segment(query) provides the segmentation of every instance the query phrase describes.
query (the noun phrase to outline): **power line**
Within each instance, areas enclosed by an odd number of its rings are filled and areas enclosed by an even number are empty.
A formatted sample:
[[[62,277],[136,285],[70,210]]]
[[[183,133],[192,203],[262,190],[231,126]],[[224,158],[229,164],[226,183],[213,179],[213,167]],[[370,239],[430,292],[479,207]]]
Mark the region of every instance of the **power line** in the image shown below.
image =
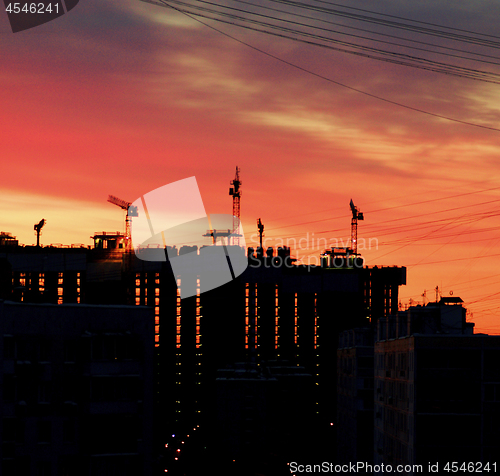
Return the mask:
[[[195,17],[191,14],[183,11],[171,5],[164,0],[141,0],[141,1],[169,8],[179,12],[210,29],[239,43],[296,69],[321,79],[372,98],[400,107],[427,115],[433,117],[470,126],[493,131],[500,132],[499,128],[484,125],[462,120],[420,109],[381,97],[339,82],[327,77],[304,68],[254,46],[218,29]]]
[[[373,210],[369,210],[364,213],[377,213],[383,211],[391,210],[429,203],[477,194],[500,189],[500,187],[491,187],[493,188],[483,189],[478,191],[468,192],[442,197],[414,202],[407,204],[381,208]],[[448,208],[440,210],[413,215],[406,216],[377,222],[376,225],[365,224],[363,229],[369,229],[373,226],[378,226],[385,223],[398,222],[405,220],[442,213],[447,213],[451,211],[465,208],[469,208],[486,204],[500,201],[499,199],[492,200],[458,207]],[[345,219],[349,214],[344,214],[340,216],[323,218],[318,220],[313,220],[306,222],[292,224],[269,229],[269,231],[273,231],[298,226],[326,221],[332,221],[338,219]],[[340,230],[329,230],[316,231],[316,234]]]
[[[321,0],[312,0],[324,4],[332,5],[348,9],[365,12],[387,17],[408,21],[415,23],[438,27],[450,30],[477,35],[485,36],[486,37],[495,38],[500,40],[500,36],[491,35],[468,30],[445,26],[445,25],[426,22],[421,21],[407,18],[399,16],[372,11],[355,7],[343,5],[329,1]]]
[[[268,7],[261,7],[267,10],[290,15],[300,18],[312,20],[346,29],[362,32],[389,38],[395,39],[446,50],[469,54],[476,56],[494,59],[500,59],[500,57],[480,53],[473,51],[469,51],[422,41],[417,40],[375,31],[365,29],[346,24],[339,23],[330,21],[323,18],[316,18],[272,8]],[[447,54],[436,51],[417,48],[410,45],[401,45],[372,38],[360,37],[356,35],[352,35],[348,33],[342,32],[344,35],[357,37],[379,42],[401,46],[422,51],[426,51],[438,54]],[[450,54],[450,56],[467,59],[474,61],[485,62],[477,58],[465,57]],[[242,0],[233,0],[236,2],[248,5],[255,6],[255,4]],[[488,63],[493,64],[497,64],[499,63],[485,61]]]
[[[190,8],[191,10],[180,8],[176,9],[181,12],[259,32],[270,35],[336,51],[386,62],[393,64],[415,68],[453,76],[491,83],[500,84],[497,73],[489,72],[436,61],[403,53],[384,50],[370,46],[353,43],[287,27],[233,14],[195,5],[179,0],[169,0],[169,4],[174,4]],[[222,6],[203,0],[196,0],[197,2],[240,12],[251,15],[293,24],[295,26],[301,26],[328,31],[332,31],[321,28],[315,27],[305,24],[277,18],[231,7]],[[270,31],[264,28],[270,28],[279,32]],[[225,20],[219,17],[229,18],[233,21]],[[264,29],[254,27],[247,24],[256,25]],[[339,45],[334,47],[327,43]],[[234,23],[235,21],[248,24]],[[213,17],[208,15],[218,15]]]
[[[437,54],[491,64],[499,65],[499,63],[468,57],[432,50],[424,49],[409,45],[405,45],[354,34],[319,27],[308,23],[304,23],[290,20],[280,17],[279,18],[250,11],[222,5],[204,0],[195,0],[195,2],[216,7],[273,20],[294,25],[330,33],[338,34],[371,41]],[[410,38],[405,38],[359,28],[327,20],[323,18],[316,18],[292,12],[259,5],[258,8],[263,10],[282,14],[306,20],[310,20],[343,28],[366,32],[368,33],[432,47],[495,59],[500,59],[499,57],[448,47],[420,41]],[[178,0],[169,0],[179,4],[195,8],[199,8],[194,5]],[[235,2],[253,7],[257,7],[255,4],[242,0],[234,0]],[[202,11],[204,11],[216,14],[222,14],[220,11],[206,8]],[[244,22],[250,19],[235,16],[230,16]],[[291,30],[293,33],[302,34],[303,32],[299,30]],[[376,51],[386,52],[385,51],[376,49]],[[323,38],[331,41],[331,39]]]
[[[477,190],[472,192],[468,192],[442,197],[399,205],[369,210],[365,213],[373,214],[382,211],[390,210],[418,205],[426,203],[444,200],[491,191],[496,190],[500,190],[500,187],[492,187],[492,188]],[[342,208],[338,207],[323,209],[301,214],[300,215],[294,214],[293,216],[281,217],[277,220],[284,219],[295,218],[299,216],[305,216],[320,213],[324,214],[331,211],[338,211]],[[311,223],[345,218],[349,216],[349,213],[334,217],[329,217],[311,221],[306,223]],[[427,191],[414,194],[416,196],[424,194],[429,195],[430,193],[441,192],[444,190],[442,189],[439,190]],[[297,224],[287,225],[280,227],[272,228],[271,231],[274,230],[292,226],[297,226]],[[406,198],[407,194],[402,196],[394,197],[390,198],[391,201],[401,198]],[[386,199],[373,202],[371,203],[376,203],[388,200]],[[457,188],[457,186],[451,188],[451,190]],[[406,220],[406,217],[402,218]]]
[[[276,3],[280,3],[315,11],[326,13],[370,23],[386,26],[392,28],[401,29],[431,36],[435,36],[478,45],[497,48],[500,47],[500,42],[467,35],[461,33],[465,33],[499,39],[500,38],[492,35],[484,35],[480,33],[443,26],[409,19],[401,17],[398,18],[414,23],[425,25],[424,27],[389,20],[385,20],[369,16],[350,13],[338,10],[322,7],[317,7],[300,2],[288,0],[269,0]],[[319,0],[312,0],[320,3],[333,5],[332,3]],[[434,28],[428,28],[428,26],[443,28],[450,31],[437,30]],[[385,14],[370,12],[380,16],[391,16]],[[459,33],[452,33],[455,31]]]

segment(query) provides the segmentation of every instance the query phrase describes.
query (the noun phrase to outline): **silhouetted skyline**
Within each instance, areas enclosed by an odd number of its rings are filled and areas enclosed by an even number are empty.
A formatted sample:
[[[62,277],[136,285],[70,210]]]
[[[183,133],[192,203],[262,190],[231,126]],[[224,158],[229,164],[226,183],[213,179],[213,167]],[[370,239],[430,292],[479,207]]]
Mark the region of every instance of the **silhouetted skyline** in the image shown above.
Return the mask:
[[[96,231],[123,231],[123,215],[105,201],[110,193],[131,201],[160,185],[196,175],[208,213],[231,213],[231,201],[226,192],[236,164],[242,168],[243,193],[241,206],[242,222],[248,238],[257,233],[256,219],[263,218],[268,246],[290,239],[309,241],[309,250],[297,250],[300,258],[323,251],[312,248],[312,237],[349,241],[349,199],[366,214],[359,228],[359,238],[378,239],[378,249],[361,250],[369,263],[408,266],[408,285],[402,288],[401,302],[418,301],[433,300],[436,285],[444,295],[459,294],[472,314],[478,331],[498,332],[498,259],[497,244],[499,185],[497,178],[498,132],[446,121],[371,98],[328,82],[262,54],[173,11],[138,1],[104,2],[86,0],[66,16],[31,30],[12,35],[6,14],[0,16],[2,63],[3,174],[9,180],[2,185],[2,230],[16,235],[22,244],[36,243],[32,224],[46,218],[41,243],[90,243],[89,237]],[[497,85],[389,64],[275,38],[216,23],[216,27],[252,45],[313,72],[358,89],[409,106],[487,126],[498,127]],[[450,6],[448,2],[435,2],[429,6],[392,2],[383,13],[496,35],[498,5],[490,0],[470,5]],[[379,7],[363,0],[355,6],[372,10]],[[465,60],[444,56],[441,61],[462,64]],[[477,67],[495,72],[495,64]]]

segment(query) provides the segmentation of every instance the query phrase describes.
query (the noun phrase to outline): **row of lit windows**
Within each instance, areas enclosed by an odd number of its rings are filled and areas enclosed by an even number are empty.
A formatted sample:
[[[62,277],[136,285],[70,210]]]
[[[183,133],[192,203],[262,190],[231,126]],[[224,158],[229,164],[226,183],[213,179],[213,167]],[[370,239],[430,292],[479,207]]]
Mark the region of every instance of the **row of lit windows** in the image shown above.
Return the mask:
[[[317,304],[317,293],[315,293],[314,302],[314,318],[315,322],[314,329],[314,349],[316,349],[319,347],[318,340],[318,327],[319,327],[318,323]]]
[[[155,347],[159,347],[159,321],[160,307],[159,309],[160,300],[158,296],[160,295],[160,289],[158,286],[160,283],[159,273],[155,273],[155,299],[154,303],[155,307]],[[141,305],[141,290],[142,288],[144,299],[144,305],[148,305],[148,300],[147,296],[148,292],[146,287],[148,282],[147,273],[142,280],[142,286],[141,283],[141,273],[136,273],[136,278],[135,282],[136,288],[136,296],[135,301],[136,305]]]
[[[245,293],[245,348],[248,349],[250,344],[249,340],[250,332],[250,285],[246,282]],[[201,316],[200,293],[200,280],[198,280],[196,303],[196,347],[200,349],[201,343]],[[181,343],[181,308],[180,283],[180,279],[177,279],[177,302],[176,311],[177,316],[176,331],[176,347],[180,349]],[[257,292],[258,287],[256,282],[252,290],[253,292],[252,301],[255,320],[253,324],[255,325],[253,346],[258,347],[257,340],[258,334],[259,320]],[[275,294],[275,349],[279,349],[279,292],[278,285],[276,285]],[[319,329],[317,310],[317,295],[315,295],[314,304],[314,345],[316,350],[319,345],[318,341]],[[297,293],[295,293],[294,312],[294,341],[298,347],[298,302]],[[155,341],[159,342],[159,298],[155,298]],[[136,304],[140,305],[140,297],[136,297]],[[155,294],[159,296],[159,288],[155,288]],[[137,278],[135,283],[140,285],[141,279]],[[140,289],[136,289],[136,294],[140,296]],[[144,279],[145,284],[148,279]],[[156,281],[159,282],[158,276]],[[136,276],[140,276],[139,272]]]
[[[180,348],[181,346],[181,298],[180,289],[181,281],[178,277],[177,282],[177,295],[176,304],[177,312],[176,339],[176,348]]]
[[[278,284],[276,284],[275,287],[275,349],[278,349],[279,345],[278,346],[279,332],[279,299],[278,288]]]
[[[245,349],[249,349],[249,318],[250,314],[249,303],[250,302],[249,295],[250,290],[249,289],[249,283],[246,283],[245,286],[245,340]]]
[[[31,278],[31,273],[28,273],[28,278],[26,277],[26,273],[19,273],[19,285],[22,287],[26,287],[27,283],[30,290],[33,282],[36,283],[38,278],[38,292],[45,293],[45,273],[33,273],[36,275]],[[59,271],[58,276],[57,299],[57,304],[62,304],[64,300],[63,301],[64,291],[64,273]],[[76,293],[76,302],[80,304],[81,287],[80,289],[81,281],[80,273],[77,273],[76,286],[77,284]],[[12,278],[12,282],[13,286],[16,285],[15,278]],[[21,296],[21,301],[25,300]]]
[[[297,293],[295,293],[294,304],[294,342],[297,346],[298,342],[298,302]]]
[[[250,347],[257,348],[258,346],[257,341],[259,336],[258,333],[259,322],[258,303],[258,286],[256,282],[253,287],[252,306],[250,306],[250,299],[249,301],[250,292],[249,283],[246,283],[246,287],[245,292],[246,296],[245,317],[245,349],[249,349]],[[253,341],[250,345],[249,338],[251,333],[250,314],[252,313],[254,317],[254,321],[252,324],[254,327],[252,335]],[[251,313],[250,307],[253,308]]]
[[[197,279],[197,284],[196,307],[196,322],[195,326],[196,336],[196,347],[198,350],[201,346],[201,313],[200,288],[201,284],[200,279]]]

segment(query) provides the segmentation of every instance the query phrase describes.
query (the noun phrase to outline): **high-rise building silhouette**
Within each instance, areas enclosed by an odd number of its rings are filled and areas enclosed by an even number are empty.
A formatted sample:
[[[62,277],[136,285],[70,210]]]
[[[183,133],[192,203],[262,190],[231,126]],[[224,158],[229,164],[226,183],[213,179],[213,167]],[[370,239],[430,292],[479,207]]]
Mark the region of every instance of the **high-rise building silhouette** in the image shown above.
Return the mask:
[[[339,337],[337,367],[337,416],[336,420],[339,437],[337,444],[337,462],[342,465],[360,461],[373,464],[374,374],[374,341],[375,327],[371,327],[350,329],[342,332]]]
[[[407,465],[414,467],[406,473],[429,472],[428,463],[438,464],[439,472],[446,471],[444,464],[453,462],[459,466],[474,462],[493,471],[498,458],[498,445],[500,441],[499,418],[500,374],[497,363],[500,356],[500,337],[473,333],[474,324],[466,321],[466,311],[459,297],[443,297],[440,301],[411,307],[394,315],[379,318],[376,327],[349,330],[341,333],[338,354],[338,432],[343,435],[342,448],[347,460],[353,463],[360,461],[374,464]]]

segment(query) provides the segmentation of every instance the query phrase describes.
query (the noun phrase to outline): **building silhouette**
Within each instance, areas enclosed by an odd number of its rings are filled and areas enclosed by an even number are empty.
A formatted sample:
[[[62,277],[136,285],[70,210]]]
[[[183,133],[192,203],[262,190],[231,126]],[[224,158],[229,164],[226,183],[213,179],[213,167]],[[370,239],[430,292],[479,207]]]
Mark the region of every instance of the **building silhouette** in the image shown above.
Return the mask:
[[[1,437],[0,456],[2,475],[101,475],[120,474],[133,476],[153,473],[153,404],[154,400],[153,345],[154,328],[152,310],[142,307],[120,306],[101,306],[78,304],[30,304],[1,300],[0,305],[0,364],[2,371],[0,378]]]
[[[339,436],[337,446],[338,464],[347,464],[360,461],[373,464],[374,402],[374,351],[375,329],[373,325],[372,327],[351,329],[341,333],[339,337],[337,367],[337,427]]]
[[[94,233],[94,247],[60,246],[38,247],[6,245],[0,248],[0,278],[7,285],[1,290],[5,298],[20,302],[64,304],[68,303],[109,305],[128,304],[150,307],[154,316],[155,380],[155,420],[156,424],[155,451],[162,453],[167,433],[187,435],[195,428],[206,435],[206,447],[211,449],[210,432],[217,424],[214,418],[219,388],[216,377],[239,362],[250,363],[262,376],[262,368],[275,361],[271,374],[288,366],[304,369],[299,374],[289,373],[287,379],[299,382],[296,398],[301,401],[310,399],[311,407],[294,409],[312,415],[313,457],[330,456],[335,445],[336,385],[338,335],[343,330],[375,323],[377,319],[398,312],[398,287],[406,283],[406,269],[399,267],[367,267],[359,257],[333,250],[322,259],[320,266],[295,266],[289,248],[247,249],[248,268],[236,279],[212,291],[201,292],[203,276],[195,277],[200,293],[182,300],[178,288],[180,277],[173,274],[169,262],[144,261],[126,251],[123,233]],[[283,462],[290,458],[291,451],[283,444],[278,458]],[[198,250],[192,247],[183,247],[178,250],[170,249],[169,256]],[[305,381],[300,374],[311,376]]]
[[[474,324],[466,321],[466,311],[459,297],[444,297],[438,302],[415,306],[378,320],[376,328],[356,329],[344,332],[340,338],[338,384],[339,406],[338,431],[344,435],[343,447],[351,461],[371,461],[376,465],[422,465],[423,471],[428,471],[428,463],[438,464],[441,471],[448,462],[464,463],[475,462],[483,465],[496,463],[498,458],[500,408],[497,390],[500,386],[498,359],[500,355],[500,337],[473,333]],[[372,406],[369,403],[368,393],[372,394]],[[415,468],[409,475],[420,472]]]
[[[314,443],[314,402],[311,393],[301,391],[302,388],[311,388],[312,375],[305,372],[304,368],[290,365],[285,362],[266,362],[259,366],[248,363],[241,363],[219,370],[216,381],[215,425],[213,433],[214,444],[219,449],[216,462],[220,474],[285,474],[288,468],[281,457],[293,454],[294,458],[302,459],[310,457]]]

